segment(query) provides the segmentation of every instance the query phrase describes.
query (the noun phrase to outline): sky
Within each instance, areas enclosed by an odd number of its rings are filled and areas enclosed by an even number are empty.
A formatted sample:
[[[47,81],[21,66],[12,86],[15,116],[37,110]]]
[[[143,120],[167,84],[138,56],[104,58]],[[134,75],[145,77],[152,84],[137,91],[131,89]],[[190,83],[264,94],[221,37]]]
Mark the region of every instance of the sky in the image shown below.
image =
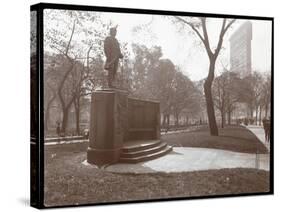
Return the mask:
[[[195,34],[189,33],[193,31],[188,27],[182,29],[179,25],[172,22],[171,17],[169,18],[159,15],[131,14],[125,13],[98,12],[101,16],[101,20],[106,24],[111,22],[113,26],[118,25],[118,31],[116,36],[120,43],[127,42],[131,46],[130,44],[135,43],[142,44],[148,47],[155,45],[161,46],[163,54],[163,59],[166,58],[170,59],[175,65],[180,67],[180,70],[192,80],[197,81],[207,77],[209,61],[207,54],[198,37]],[[253,27],[252,50],[252,69],[261,72],[270,71],[271,65],[271,21],[251,20]],[[216,75],[219,75],[222,71],[224,66],[230,68],[229,49],[229,38],[237,29],[242,24],[249,20],[241,20],[237,19],[230,29],[229,29],[224,38],[223,47],[216,63]],[[207,18],[207,28],[211,47],[215,47],[218,41],[218,37],[222,22],[222,18]],[[52,25],[52,21],[44,27],[58,27],[63,31],[65,26],[63,22],[57,26]],[[74,35],[79,39],[80,35]],[[93,26],[89,25],[89,29]]]
[[[132,14],[110,13],[103,13],[102,18],[107,21],[111,21],[114,25],[118,24],[118,28],[117,39],[121,42],[136,43],[143,44],[149,47],[154,45],[158,45],[162,47],[163,54],[163,58],[168,58],[172,60],[174,64],[179,66],[184,73],[192,80],[196,81],[205,78],[207,75],[209,61],[205,50],[202,46],[200,46],[198,36],[188,33],[191,30],[187,28],[183,30],[179,31],[179,27],[172,23],[169,19],[159,15],[154,15]],[[253,27],[252,50],[252,69],[262,72],[270,71],[271,63],[271,21],[251,20]],[[217,61],[216,70],[218,75],[222,68],[222,64],[229,67],[229,43],[228,39],[235,30],[242,24],[249,20],[240,20],[238,19],[225,36],[223,45],[224,47]],[[215,46],[217,42],[218,34],[221,26],[222,20],[221,18],[210,18],[207,25],[211,46]],[[137,26],[141,26],[144,25],[146,30],[134,30]]]

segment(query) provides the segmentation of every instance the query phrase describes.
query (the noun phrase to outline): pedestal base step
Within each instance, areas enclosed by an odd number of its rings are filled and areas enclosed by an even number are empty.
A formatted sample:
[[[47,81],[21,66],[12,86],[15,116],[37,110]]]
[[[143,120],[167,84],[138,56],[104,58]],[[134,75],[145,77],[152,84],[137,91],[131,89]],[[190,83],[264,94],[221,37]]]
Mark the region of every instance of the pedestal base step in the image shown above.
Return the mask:
[[[124,145],[123,149],[122,149],[119,162],[126,163],[137,163],[155,159],[164,155],[168,153],[172,150],[172,147],[167,145],[168,144],[159,140],[152,140],[150,141],[142,141],[130,142]]]

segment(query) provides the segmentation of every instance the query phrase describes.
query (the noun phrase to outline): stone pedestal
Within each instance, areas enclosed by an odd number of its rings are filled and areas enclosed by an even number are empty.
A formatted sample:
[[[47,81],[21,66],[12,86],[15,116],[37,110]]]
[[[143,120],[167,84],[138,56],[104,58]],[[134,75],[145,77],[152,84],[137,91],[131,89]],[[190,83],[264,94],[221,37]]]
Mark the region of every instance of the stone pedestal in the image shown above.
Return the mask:
[[[126,91],[114,89],[108,89],[104,90],[95,91],[92,95],[91,106],[90,129],[89,142],[89,146],[87,152],[87,161],[92,164],[101,165],[107,164],[114,163],[118,162],[120,156],[120,152],[123,146],[123,142],[126,135],[127,122],[128,94]]]

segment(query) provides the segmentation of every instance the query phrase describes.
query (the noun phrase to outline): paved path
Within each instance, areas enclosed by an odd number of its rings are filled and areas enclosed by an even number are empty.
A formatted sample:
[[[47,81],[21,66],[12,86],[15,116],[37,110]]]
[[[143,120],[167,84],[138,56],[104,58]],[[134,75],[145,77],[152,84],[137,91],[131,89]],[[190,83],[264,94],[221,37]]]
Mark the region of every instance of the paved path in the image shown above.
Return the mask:
[[[267,155],[262,154],[256,155],[257,154],[240,153],[229,151],[213,149],[203,148],[174,147],[172,152],[160,158],[153,160],[141,163],[135,164],[116,164],[108,166],[105,169],[112,172],[124,173],[142,173],[165,172],[173,172],[194,171],[214,169],[231,168],[257,168],[265,170],[269,170],[269,159]]]
[[[246,126],[252,133],[256,135],[259,140],[265,145],[269,152],[270,152],[270,143],[265,141],[265,135],[264,130],[262,126],[254,125],[250,125]]]
[[[105,168],[107,170],[113,172],[139,173],[164,172],[173,172],[194,171],[214,169],[231,168],[256,168],[266,170],[268,171],[270,167],[270,161],[269,154],[255,154],[241,153],[223,150],[203,148],[174,147],[172,152],[160,158],[153,160],[141,163],[135,164],[119,164],[111,165]],[[270,150],[270,146],[265,140],[264,131],[262,126],[249,125],[247,128],[256,135],[259,140]]]

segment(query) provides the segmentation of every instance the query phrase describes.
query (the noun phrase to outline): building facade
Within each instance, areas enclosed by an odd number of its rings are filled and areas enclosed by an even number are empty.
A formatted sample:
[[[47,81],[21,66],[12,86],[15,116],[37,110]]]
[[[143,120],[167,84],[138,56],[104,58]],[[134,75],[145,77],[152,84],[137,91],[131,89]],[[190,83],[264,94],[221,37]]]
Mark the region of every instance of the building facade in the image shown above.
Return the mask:
[[[229,40],[230,42],[230,70],[234,72],[239,73],[240,77],[242,78],[250,74],[252,69],[252,61],[251,56],[252,58],[251,50],[252,50],[251,46],[252,36],[252,23],[249,21],[247,21],[238,28],[231,36]]]

